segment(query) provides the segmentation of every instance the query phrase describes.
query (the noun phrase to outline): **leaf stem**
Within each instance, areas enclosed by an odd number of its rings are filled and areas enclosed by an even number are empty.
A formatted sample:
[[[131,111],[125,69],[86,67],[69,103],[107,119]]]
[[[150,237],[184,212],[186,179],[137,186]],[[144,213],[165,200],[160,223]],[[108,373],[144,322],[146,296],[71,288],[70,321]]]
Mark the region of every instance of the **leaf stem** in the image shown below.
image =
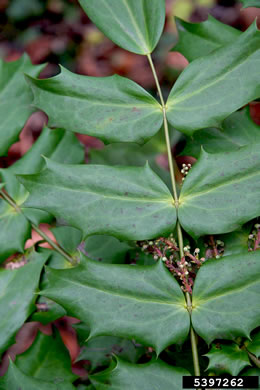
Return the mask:
[[[175,177],[173,160],[170,140],[168,122],[166,114],[167,108],[163,97],[162,92],[152,58],[150,54],[148,54],[147,57],[154,77],[160,99],[162,108],[164,124],[165,135],[170,173],[172,186],[175,205],[177,211],[179,206],[179,201]],[[192,351],[194,370],[195,375],[200,377],[200,372],[198,352],[197,345],[197,337],[191,325],[190,336]],[[177,232],[180,252],[180,256],[184,258],[184,253],[183,238],[181,226],[177,219]],[[192,311],[192,303],[190,294],[188,292],[184,295],[186,296],[187,309],[190,315]]]
[[[2,190],[0,190],[0,194],[4,200],[16,210],[16,212],[23,214],[24,216],[28,221],[31,225],[34,230],[48,243],[51,247],[61,255],[74,266],[76,263],[75,259],[72,257],[64,250],[58,245],[54,242],[39,228],[25,215],[21,209],[16,203],[10,196],[10,195]]]

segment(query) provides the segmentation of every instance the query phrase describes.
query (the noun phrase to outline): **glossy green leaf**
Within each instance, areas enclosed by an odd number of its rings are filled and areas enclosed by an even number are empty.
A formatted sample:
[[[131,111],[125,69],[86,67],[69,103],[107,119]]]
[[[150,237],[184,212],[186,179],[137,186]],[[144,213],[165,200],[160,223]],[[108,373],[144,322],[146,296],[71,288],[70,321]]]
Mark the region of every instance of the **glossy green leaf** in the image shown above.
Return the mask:
[[[25,374],[31,377],[57,384],[62,387],[64,383],[73,382],[77,377],[71,372],[71,362],[69,353],[62,341],[62,340],[57,330],[52,336],[48,336],[38,331],[36,338],[30,348],[16,358],[16,366]]]
[[[189,23],[176,17],[176,23],[178,28],[179,40],[173,50],[182,53],[190,62],[198,58],[209,54],[215,50],[225,45],[232,43],[241,33],[240,31],[217,20],[209,14],[208,20],[200,23]]]
[[[169,96],[167,104],[167,117],[172,126],[188,135],[193,134],[195,130],[211,127],[221,127],[221,122],[232,113],[256,98],[260,97],[260,75],[256,65],[260,60],[260,32],[257,28],[254,22],[248,30],[240,36],[232,43],[214,51],[213,53],[194,61],[184,70],[174,86]]]
[[[79,0],[79,2],[93,23],[97,25],[100,30],[114,42],[121,47],[129,51],[139,54],[144,55],[152,53],[158,42],[163,31],[165,19],[165,0],[120,0],[99,0],[98,6],[95,0]]]
[[[162,124],[163,120],[161,108],[159,104],[151,95],[138,85],[132,81],[117,75],[103,78],[90,77],[75,74],[61,67],[61,73],[53,78],[40,80],[32,78],[28,76],[27,79],[31,85],[34,96],[34,105],[38,108],[46,112],[49,118],[48,126],[57,127],[61,127],[67,130],[97,137],[107,142],[136,142],[142,144],[158,132]]]
[[[40,170],[44,164],[41,154],[50,157],[56,161],[71,163],[80,163],[84,161],[84,150],[77,139],[74,134],[60,130],[51,130],[45,127],[40,136],[29,151],[20,159],[7,169],[0,169],[0,175],[5,185],[5,189],[10,196],[14,199],[19,207],[23,203],[28,196],[28,192],[25,189],[17,180],[14,175],[17,174],[32,174]],[[30,210],[22,208],[23,213],[18,212],[1,199],[0,202],[0,261],[2,261],[15,252],[23,253],[24,249],[24,245],[26,241],[30,236],[31,228],[29,223],[25,216],[37,225],[41,222],[51,222],[51,216],[47,213],[40,210],[30,209]]]
[[[160,389],[167,390],[180,390],[182,387],[182,377],[191,375],[184,369],[170,366],[160,360],[159,360],[145,364],[141,364],[137,365],[128,363],[120,359],[113,368],[92,376],[90,377],[91,381],[97,390],[113,389],[114,390],[156,390]]]
[[[190,322],[184,296],[178,284],[161,262],[153,266],[135,266],[103,264],[95,261],[87,260],[75,268],[67,270],[60,270],[48,269],[49,287],[40,293],[63,306],[69,315],[78,318],[90,326],[90,338],[101,335],[111,335],[136,340],[146,345],[152,346],[159,352],[172,343],[181,343],[188,335]]]
[[[260,357],[260,330],[257,334],[252,337],[252,340],[245,343],[247,350],[253,354],[258,358]]]
[[[24,78],[24,72],[32,76],[37,77],[43,68],[43,65],[37,66],[32,65],[28,56],[24,54],[19,60],[12,62],[5,62],[0,59],[0,96],[1,100],[0,113],[1,120],[0,127],[0,156],[6,155],[9,148],[12,144],[18,140],[19,134],[27,120],[34,110],[31,105],[33,97],[30,89]]]
[[[7,374],[4,377],[0,378],[0,390],[17,390],[57,390],[61,390],[61,388],[59,384],[48,382],[30,377],[26,375],[16,367],[14,363],[11,360]],[[71,390],[75,390],[75,388],[72,384],[68,383],[62,383],[62,390]]]
[[[254,7],[260,8],[260,4],[259,0],[241,0],[241,1],[243,4],[243,8]]]
[[[234,343],[225,345],[226,344],[213,344],[210,350],[206,355],[209,359],[209,364],[207,370],[212,372],[212,371],[218,375],[225,374],[227,373],[233,376],[237,376],[241,372],[244,367],[251,365],[246,350],[242,349],[238,345]]]
[[[201,156],[196,164],[185,179],[180,196],[179,216],[180,222],[184,229],[191,235],[196,237],[208,234],[214,234],[227,233],[235,230],[248,221],[260,215],[259,190],[260,192],[260,163],[259,144],[252,145],[243,147],[239,150],[225,153],[209,154],[202,150]]]
[[[259,293],[260,289],[260,253],[257,251],[244,254],[239,254],[232,256],[226,256],[220,259],[208,260],[199,271],[196,278],[193,293],[193,302],[192,321],[195,331],[208,343],[215,339],[234,339],[239,336],[250,337],[250,332],[259,325],[260,307]]]
[[[209,153],[229,152],[233,150],[237,150],[242,146],[258,143],[260,143],[260,126],[255,123],[251,118],[248,107],[233,114],[224,121],[222,125],[222,129],[212,128],[202,130],[195,132],[193,136],[188,137],[186,146],[181,154],[198,158],[201,151],[201,146]]]
[[[35,293],[38,287],[40,276],[43,266],[49,256],[33,252],[28,255],[25,255],[25,259],[29,262],[26,265],[14,270],[0,268],[0,293],[1,297],[0,306],[0,314],[1,318],[0,329],[0,353],[4,351],[15,341],[14,338],[17,331],[18,331],[29,316],[35,309],[34,303],[36,299]]]
[[[147,165],[143,168],[125,167],[113,167],[97,165],[76,166],[59,164],[47,159],[47,168],[39,174],[19,176],[20,180],[31,194],[24,206],[42,209],[64,220],[69,224],[82,230],[84,236],[95,234],[106,234],[115,236],[121,239],[132,240],[138,240],[152,238],[172,231],[176,223],[176,212],[171,194],[166,186]]]
[[[44,325],[46,325],[62,317],[66,316],[66,312],[61,306],[45,297],[40,296],[37,300],[37,311],[34,312],[30,318],[30,321],[35,322],[33,321],[39,322]],[[52,261],[51,264],[53,266]],[[42,285],[39,286],[42,287]]]

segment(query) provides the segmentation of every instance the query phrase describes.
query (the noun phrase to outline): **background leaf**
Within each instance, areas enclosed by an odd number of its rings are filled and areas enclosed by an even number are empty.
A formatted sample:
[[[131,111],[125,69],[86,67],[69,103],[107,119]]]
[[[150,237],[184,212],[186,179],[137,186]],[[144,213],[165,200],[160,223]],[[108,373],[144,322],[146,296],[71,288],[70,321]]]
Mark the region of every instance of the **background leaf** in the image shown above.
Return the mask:
[[[55,127],[61,127],[67,130],[97,137],[101,139],[105,142],[136,142],[142,144],[158,132],[163,122],[163,118],[161,108],[159,104],[151,95],[138,85],[132,81],[117,75],[109,77],[91,77],[74,74],[62,67],[59,75],[49,79],[44,79],[40,80],[29,77],[27,79],[31,86],[34,96],[34,105],[38,108],[46,112],[49,118],[48,126]]]
[[[79,0],[79,2],[93,23],[97,25],[100,30],[114,42],[121,47],[127,50],[138,54],[145,55],[152,52],[156,46],[159,40],[163,30],[165,21],[165,0],[123,0],[119,2],[116,0],[100,0],[98,8],[95,0]]]
[[[260,165],[259,144],[242,147],[237,151],[214,154],[209,154],[203,151],[197,163],[192,168],[185,180],[180,196],[180,204],[178,213],[181,225],[191,235],[196,237],[208,234],[214,234],[227,233],[235,230],[244,223],[260,215],[260,205],[258,200],[258,196],[260,189]]]
[[[0,378],[0,390],[12,389],[27,390],[60,390],[60,385],[44,381],[30,377],[26,375],[16,367],[14,363],[11,360],[7,374],[4,377]],[[75,388],[72,384],[68,383],[62,383],[62,390],[75,390]]]
[[[90,326],[90,338],[101,335],[109,335],[135,339],[146,345],[153,346],[158,353],[171,343],[184,341],[189,331],[189,317],[183,293],[178,284],[160,261],[154,266],[136,266],[103,264],[88,260],[77,267],[69,270],[60,270],[48,269],[49,287],[40,293],[63,306],[69,315],[76,317]]]
[[[198,58],[209,54],[213,51],[225,45],[232,43],[242,32],[226,24],[220,22],[209,14],[208,16],[208,20],[200,23],[190,23],[175,17],[179,35],[179,40],[177,44],[173,49],[173,51],[177,51],[184,55],[190,62]]]
[[[251,341],[246,342],[246,346],[247,350],[253,354],[258,358],[260,357],[260,331],[259,331],[253,336]]]
[[[243,4],[243,8],[253,7],[257,7],[260,8],[260,5],[259,0],[241,0]]]
[[[36,338],[30,348],[26,350],[23,354],[18,356],[16,360],[16,366],[25,374],[36,379],[40,379],[46,381],[57,384],[61,387],[65,383],[74,382],[77,376],[72,373],[71,368],[71,362],[69,353],[62,341],[58,331],[56,331],[52,336],[48,336],[38,331]]]
[[[260,143],[260,126],[255,123],[251,118],[249,110],[249,107],[244,109],[233,114],[223,121],[222,127],[221,129],[213,128],[206,129],[195,132],[193,136],[187,138],[187,143],[181,154],[191,156],[198,158],[200,154],[202,145],[204,150],[210,153],[228,152],[233,150],[237,150],[242,146],[258,143]]]
[[[31,252],[28,257],[25,255],[25,260],[29,262],[26,265],[14,270],[0,268],[0,292],[1,296],[0,309],[1,320],[0,329],[0,353],[5,351],[14,341],[14,336],[29,316],[35,309],[34,303],[36,299],[35,293],[38,287],[41,272],[42,268],[48,257],[46,254],[39,254],[35,252]]]
[[[19,180],[23,183],[31,194],[29,199],[24,206],[43,209],[64,220],[69,224],[82,230],[84,236],[95,234],[106,234],[115,236],[121,239],[132,240],[141,240],[155,237],[172,231],[176,223],[176,210],[174,206],[172,197],[168,189],[149,167],[148,165],[142,168],[126,167],[113,167],[97,165],[79,166],[59,164],[47,159],[47,169],[36,175],[19,176]]]
[[[260,306],[259,301],[260,269],[259,254],[257,251],[246,254],[239,254],[232,256],[226,256],[220,259],[209,260],[202,266],[197,275],[195,282],[193,293],[193,302],[192,321],[195,331],[208,343],[215,339],[234,339],[238,336],[250,337],[250,332],[259,325]]]
[[[221,48],[206,56],[192,62],[182,73],[175,84],[169,96],[167,104],[167,118],[172,126],[188,135],[193,134],[195,130],[211,127],[221,127],[221,122],[232,113],[256,98],[260,97],[260,76],[258,71],[256,65],[260,60],[260,32],[257,28],[254,22],[245,33],[242,34],[232,43]]]
[[[227,373],[233,376],[237,376],[241,372],[243,368],[250,365],[250,363],[247,352],[243,349],[241,349],[238,345],[234,343],[225,345],[218,343],[217,345],[213,344],[210,350],[206,355],[209,359],[209,364],[207,370],[212,371],[218,375]]]
[[[125,362],[121,359],[117,361],[116,367],[91,377],[91,381],[95,386],[97,390],[111,389],[130,390],[140,390],[141,387],[144,390],[155,390],[159,389],[168,390],[179,390],[182,386],[182,377],[191,375],[187,371],[182,368],[174,367],[168,365],[160,360],[151,363],[135,365]]]
[[[31,91],[24,77],[24,73],[37,77],[45,65],[36,66],[32,65],[28,56],[24,54],[19,60],[12,62],[5,62],[0,59],[0,96],[1,100],[0,115],[1,119],[0,128],[0,156],[6,155],[9,148],[12,144],[18,140],[19,134],[27,120],[34,110],[31,105],[33,98]]]
[[[45,165],[41,155],[43,154],[54,159],[56,161],[72,163],[80,163],[84,161],[84,150],[77,139],[74,134],[60,130],[51,130],[45,127],[40,136],[29,151],[20,159],[8,168],[0,170],[1,179],[5,182],[5,189],[7,192],[20,207],[28,196],[28,193],[22,185],[16,180],[15,174],[32,174],[40,170]],[[5,201],[0,198],[0,261],[2,261],[15,252],[23,253],[26,240],[30,237],[31,229],[30,222],[24,217],[26,216],[37,225],[44,222],[50,222],[52,218],[49,214],[40,210],[30,209],[30,210],[22,208],[23,213],[19,213]]]

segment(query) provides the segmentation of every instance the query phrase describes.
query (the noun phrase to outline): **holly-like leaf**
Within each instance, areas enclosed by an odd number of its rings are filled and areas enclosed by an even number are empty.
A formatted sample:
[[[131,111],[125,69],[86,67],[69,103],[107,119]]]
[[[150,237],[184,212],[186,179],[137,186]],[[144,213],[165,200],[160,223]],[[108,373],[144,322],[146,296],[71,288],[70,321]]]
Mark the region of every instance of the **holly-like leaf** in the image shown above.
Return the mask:
[[[207,370],[214,371],[218,375],[225,374],[227,373],[233,376],[237,376],[244,367],[251,365],[246,350],[240,348],[238,344],[233,343],[231,344],[213,344],[210,350],[206,355],[209,359],[209,364]]]
[[[243,8],[254,7],[260,8],[260,4],[259,0],[241,0],[241,1],[243,4]]]
[[[249,109],[248,107],[233,114],[223,122],[222,129],[212,128],[202,130],[195,132],[193,136],[188,137],[186,146],[181,154],[198,158],[201,151],[201,146],[209,153],[229,152],[233,150],[237,150],[242,146],[258,143],[260,143],[260,126],[253,122],[250,115]]]
[[[260,280],[260,255],[257,251],[244,254],[239,254],[232,256],[225,256],[220,259],[208,260],[199,271],[196,278],[193,293],[193,302],[192,321],[195,331],[208,343],[215,339],[234,339],[239,336],[250,338],[250,332],[259,325],[260,307],[259,302]]]
[[[163,30],[165,21],[165,0],[123,0],[119,2],[116,0],[99,0],[98,7],[95,0],[79,0],[80,4],[94,24],[96,24],[101,31],[114,42],[121,47],[127,50],[138,54],[145,55],[153,52],[159,40]]]
[[[252,337],[252,341],[245,342],[247,350],[253,354],[258,358],[260,357],[260,332],[259,332]]]
[[[68,351],[64,345],[58,332],[56,331],[52,336],[48,336],[40,332],[39,331],[31,347],[22,354],[17,357],[16,362],[16,366],[25,374],[31,377],[57,384],[62,387],[64,383],[74,382],[77,377],[72,373],[70,356]]]
[[[72,163],[81,163],[84,159],[84,149],[76,138],[74,134],[60,130],[51,130],[45,127],[40,136],[29,151],[19,160],[7,169],[0,169],[0,175],[5,185],[5,189],[10,196],[14,199],[18,206],[22,204],[28,196],[28,193],[22,185],[16,180],[15,174],[32,174],[40,170],[44,166],[44,161],[41,156],[42,154],[46,156],[50,157],[56,161]],[[0,261],[2,261],[15,252],[23,253],[26,240],[30,237],[31,229],[30,224],[26,217],[31,221],[37,225],[41,222],[51,222],[51,216],[47,213],[40,210],[21,208],[22,212],[17,211],[5,201],[1,199],[0,202]]]
[[[56,384],[33,378],[24,374],[23,372],[18,369],[12,361],[10,361],[9,367],[8,371],[4,377],[0,378],[0,390],[14,389],[25,390],[61,390],[60,384]],[[62,390],[75,390],[75,388],[72,384],[68,383],[62,383]]]
[[[232,43],[214,51],[213,53],[194,61],[184,70],[174,86],[169,96],[167,104],[167,117],[169,121],[175,128],[188,135],[193,134],[195,130],[211,127],[220,127],[223,120],[231,114],[249,102],[260,97],[260,76],[256,65],[260,60],[260,32],[257,28],[256,23],[253,23],[248,30],[240,36]]]
[[[48,124],[53,127],[60,127],[70,131],[86,134],[100,138],[105,142],[136,142],[142,144],[158,132],[162,124],[163,119],[160,105],[151,95],[138,85],[132,81],[117,75],[99,78],[85,76],[74,74],[62,67],[59,75],[49,79],[35,79],[28,76],[27,78],[32,88],[34,96],[34,105],[38,108],[46,112],[49,118]]]
[[[225,45],[232,43],[242,32],[219,21],[210,15],[209,15],[207,20],[201,23],[189,23],[176,17],[176,23],[178,28],[179,40],[173,50],[182,53],[190,62],[198,58],[209,54],[215,50]]]
[[[0,96],[1,100],[0,113],[1,120],[0,127],[0,156],[6,155],[9,148],[12,144],[18,140],[19,134],[27,120],[34,110],[31,105],[33,98],[32,93],[24,78],[24,72],[32,76],[37,77],[42,69],[44,65],[36,66],[32,65],[28,56],[24,54],[19,60],[12,62],[5,62],[0,59]]]
[[[69,224],[82,230],[84,237],[94,234],[106,234],[115,236],[120,239],[133,240],[139,240],[151,238],[171,232],[174,228],[176,223],[176,210],[173,204],[173,199],[167,187],[154,173],[147,164],[144,168],[124,167],[114,167],[95,165],[78,166],[59,164],[47,159],[47,168],[39,174],[19,176],[20,180],[31,194],[24,206],[42,209],[48,211],[56,217],[60,217]]]
[[[41,272],[42,268],[49,255],[32,252],[27,256],[25,253],[25,258],[28,263],[26,265],[14,270],[0,268],[0,296],[1,294],[0,309],[1,320],[0,327],[0,353],[6,350],[14,341],[14,336],[35,308],[34,303],[36,299],[35,293],[38,287]]]
[[[181,289],[176,281],[160,262],[153,266],[135,266],[103,264],[87,259],[76,268],[65,270],[48,269],[49,287],[40,293],[63,306],[69,315],[78,318],[90,326],[90,338],[101,335],[111,335],[136,340],[146,345],[153,346],[158,353],[172,343],[181,343],[188,336],[190,322],[184,296]]]
[[[259,190],[260,192],[260,163],[259,144],[241,147],[240,150],[231,152],[214,154],[209,154],[202,150],[201,156],[186,178],[180,196],[180,204],[178,213],[181,224],[186,231],[193,236],[197,237],[208,234],[216,234],[227,233],[236,230],[243,224],[260,215]]]
[[[118,389],[123,390],[155,390],[159,389],[168,390],[180,390],[182,387],[182,380],[183,376],[190,376],[189,372],[182,368],[174,367],[168,365],[159,359],[158,361],[145,364],[130,364],[118,358],[115,366],[115,364],[109,369],[96,375],[92,375],[90,379],[97,390],[113,389],[114,390]]]

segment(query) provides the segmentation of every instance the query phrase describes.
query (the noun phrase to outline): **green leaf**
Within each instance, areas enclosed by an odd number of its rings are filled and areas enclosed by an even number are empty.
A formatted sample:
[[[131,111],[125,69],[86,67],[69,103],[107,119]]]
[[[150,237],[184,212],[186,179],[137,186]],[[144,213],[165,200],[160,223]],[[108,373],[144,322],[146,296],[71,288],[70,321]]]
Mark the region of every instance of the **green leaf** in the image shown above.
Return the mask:
[[[98,7],[95,0],[79,0],[80,4],[94,24],[108,37],[119,46],[134,53],[144,55],[152,53],[158,42],[163,31],[165,20],[165,0],[123,0],[119,2],[116,0],[99,0]]]
[[[108,236],[97,235],[97,236],[88,237],[83,245],[83,250],[81,250],[85,255],[93,260],[100,261],[104,263],[117,263],[117,264],[125,262],[126,254],[131,248],[131,246],[125,242],[121,242],[114,237]]]
[[[0,353],[6,350],[11,344],[15,342],[14,337],[17,332],[29,316],[35,309],[34,303],[36,299],[35,293],[38,287],[40,276],[43,266],[49,256],[32,252],[28,257],[25,254],[25,259],[29,262],[26,265],[14,270],[0,268],[0,296],[1,294],[0,311],[1,320],[0,327]]]
[[[51,229],[51,230],[60,246],[71,255],[73,255],[76,253],[77,249],[80,244],[82,240],[82,234],[79,230],[72,227],[66,226],[60,226],[56,227]]]
[[[234,343],[230,344],[213,344],[210,350],[206,355],[209,359],[209,364],[207,370],[210,371],[214,371],[218,375],[228,373],[233,376],[237,376],[243,368],[250,365],[250,363],[247,352],[243,349],[241,349],[237,344]]]
[[[158,353],[172,343],[182,343],[188,335],[190,322],[184,296],[178,284],[161,262],[153,266],[137,266],[102,264],[95,261],[87,260],[75,268],[67,270],[48,269],[49,287],[40,293],[63,306],[69,315],[78,318],[90,326],[90,339],[95,336],[108,335],[134,339],[146,345],[153,346]]]
[[[44,164],[41,154],[50,157],[56,161],[72,163],[80,163],[84,161],[84,150],[77,139],[74,134],[60,130],[51,130],[45,127],[40,136],[29,151],[20,159],[7,169],[0,169],[0,175],[2,179],[6,184],[5,188],[8,193],[16,202],[20,206],[28,196],[28,192],[25,189],[17,180],[14,174],[33,174],[40,170]],[[51,222],[51,216],[45,212],[39,210],[27,209],[21,208],[23,212],[18,212],[5,201],[1,199],[0,202],[0,261],[2,261],[15,252],[23,253],[26,240],[30,237],[31,229],[30,225],[26,217],[37,225],[41,222]]]
[[[225,153],[209,154],[202,150],[201,156],[186,178],[180,194],[180,204],[178,213],[181,224],[186,231],[193,236],[196,237],[208,234],[221,234],[230,232],[236,230],[243,224],[260,215],[259,190],[260,192],[260,165],[259,144],[252,145],[243,147],[239,150]]]
[[[260,4],[259,0],[241,0],[241,1],[243,4],[243,8],[254,7],[260,8]]]
[[[9,389],[16,390],[16,389],[23,390],[61,390],[60,385],[44,381],[30,377],[26,375],[16,367],[14,363],[11,360],[7,374],[4,377],[0,378],[0,390],[5,390]],[[72,384],[68,383],[62,383],[62,390],[75,390],[75,388]]]
[[[198,158],[201,150],[201,146],[209,153],[229,152],[233,150],[237,150],[242,146],[258,143],[260,143],[260,126],[253,122],[250,115],[249,109],[248,107],[233,114],[224,121],[221,129],[211,128],[198,131],[192,136],[188,138],[186,146],[181,154],[191,156]]]
[[[260,97],[260,75],[256,65],[260,60],[260,32],[257,28],[256,23],[253,23],[247,31],[242,34],[232,43],[214,51],[213,53],[194,61],[184,70],[174,86],[169,96],[167,104],[167,117],[171,125],[188,135],[193,134],[195,130],[211,127],[221,127],[221,122],[232,113],[254,99]]]
[[[1,100],[0,115],[1,119],[0,130],[0,156],[6,155],[9,148],[12,144],[18,140],[19,134],[27,120],[34,110],[31,105],[33,98],[31,91],[24,78],[24,72],[32,76],[37,77],[45,65],[36,66],[32,65],[28,56],[24,54],[19,60],[12,62],[5,62],[0,59],[0,96]]]
[[[133,240],[139,240],[151,238],[171,232],[174,228],[176,223],[176,212],[171,194],[166,186],[147,165],[143,168],[125,167],[113,167],[97,165],[76,166],[59,164],[47,159],[47,168],[39,174],[19,176],[20,180],[31,194],[24,206],[42,209],[64,220],[69,224],[82,230],[84,237],[94,234],[106,234],[115,236],[120,239]]]
[[[23,354],[18,356],[16,360],[16,366],[25,374],[36,379],[39,379],[63,386],[64,382],[66,383],[76,381],[74,380],[78,377],[72,373],[70,356],[68,351],[64,345],[57,330],[52,336],[48,336],[38,331],[36,338],[30,348],[26,350]]]
[[[136,348],[133,342],[122,338],[105,336],[101,336],[95,338],[88,341],[81,347],[81,351],[79,357],[78,355],[77,361],[84,360],[89,360],[91,363],[91,371],[92,371],[103,366],[108,366],[111,360],[113,355],[118,356],[130,362],[135,363],[140,356],[140,351],[144,353],[144,349]]]
[[[240,31],[219,21],[210,15],[208,15],[208,20],[201,23],[190,23],[175,17],[179,35],[179,41],[172,51],[177,51],[181,53],[190,61],[192,61],[198,58],[209,54],[215,50],[223,46],[234,42],[234,41],[241,33]]]
[[[67,130],[97,137],[101,139],[105,142],[136,142],[142,144],[158,132],[163,122],[163,118],[160,104],[147,92],[141,87],[132,81],[117,75],[109,77],[91,77],[74,74],[62,67],[59,75],[49,79],[35,79],[28,76],[27,79],[31,85],[34,96],[34,105],[38,108],[46,112],[49,118],[48,126],[55,127],[61,127]]]
[[[258,358],[260,357],[260,332],[258,332],[252,339],[252,341],[245,342],[247,350],[253,354]]]
[[[62,317],[66,316],[66,312],[61,306],[54,302],[44,297],[40,296],[37,300],[37,304],[39,305],[43,305],[42,308],[38,309],[33,314],[30,318],[30,321],[35,322],[33,321],[39,322],[44,325],[46,325]]]
[[[248,241],[250,232],[250,228],[248,227],[243,227],[243,228],[228,234],[218,236],[217,239],[219,239],[224,242],[224,255],[232,255],[242,253],[247,253],[248,251]]]
[[[195,282],[193,293],[193,302],[192,321],[195,332],[208,343],[215,339],[234,339],[239,336],[250,337],[250,332],[259,325],[260,307],[259,303],[260,271],[259,253],[257,251],[244,254],[239,254],[232,256],[226,256],[220,259],[209,260],[202,266],[197,275]]]
[[[128,363],[120,359],[118,359],[115,367],[90,377],[91,381],[97,390],[113,389],[114,390],[156,390],[160,389],[167,390],[180,390],[182,387],[182,377],[191,375],[184,369],[170,366],[160,360],[159,360],[145,364],[141,364],[137,365]]]

